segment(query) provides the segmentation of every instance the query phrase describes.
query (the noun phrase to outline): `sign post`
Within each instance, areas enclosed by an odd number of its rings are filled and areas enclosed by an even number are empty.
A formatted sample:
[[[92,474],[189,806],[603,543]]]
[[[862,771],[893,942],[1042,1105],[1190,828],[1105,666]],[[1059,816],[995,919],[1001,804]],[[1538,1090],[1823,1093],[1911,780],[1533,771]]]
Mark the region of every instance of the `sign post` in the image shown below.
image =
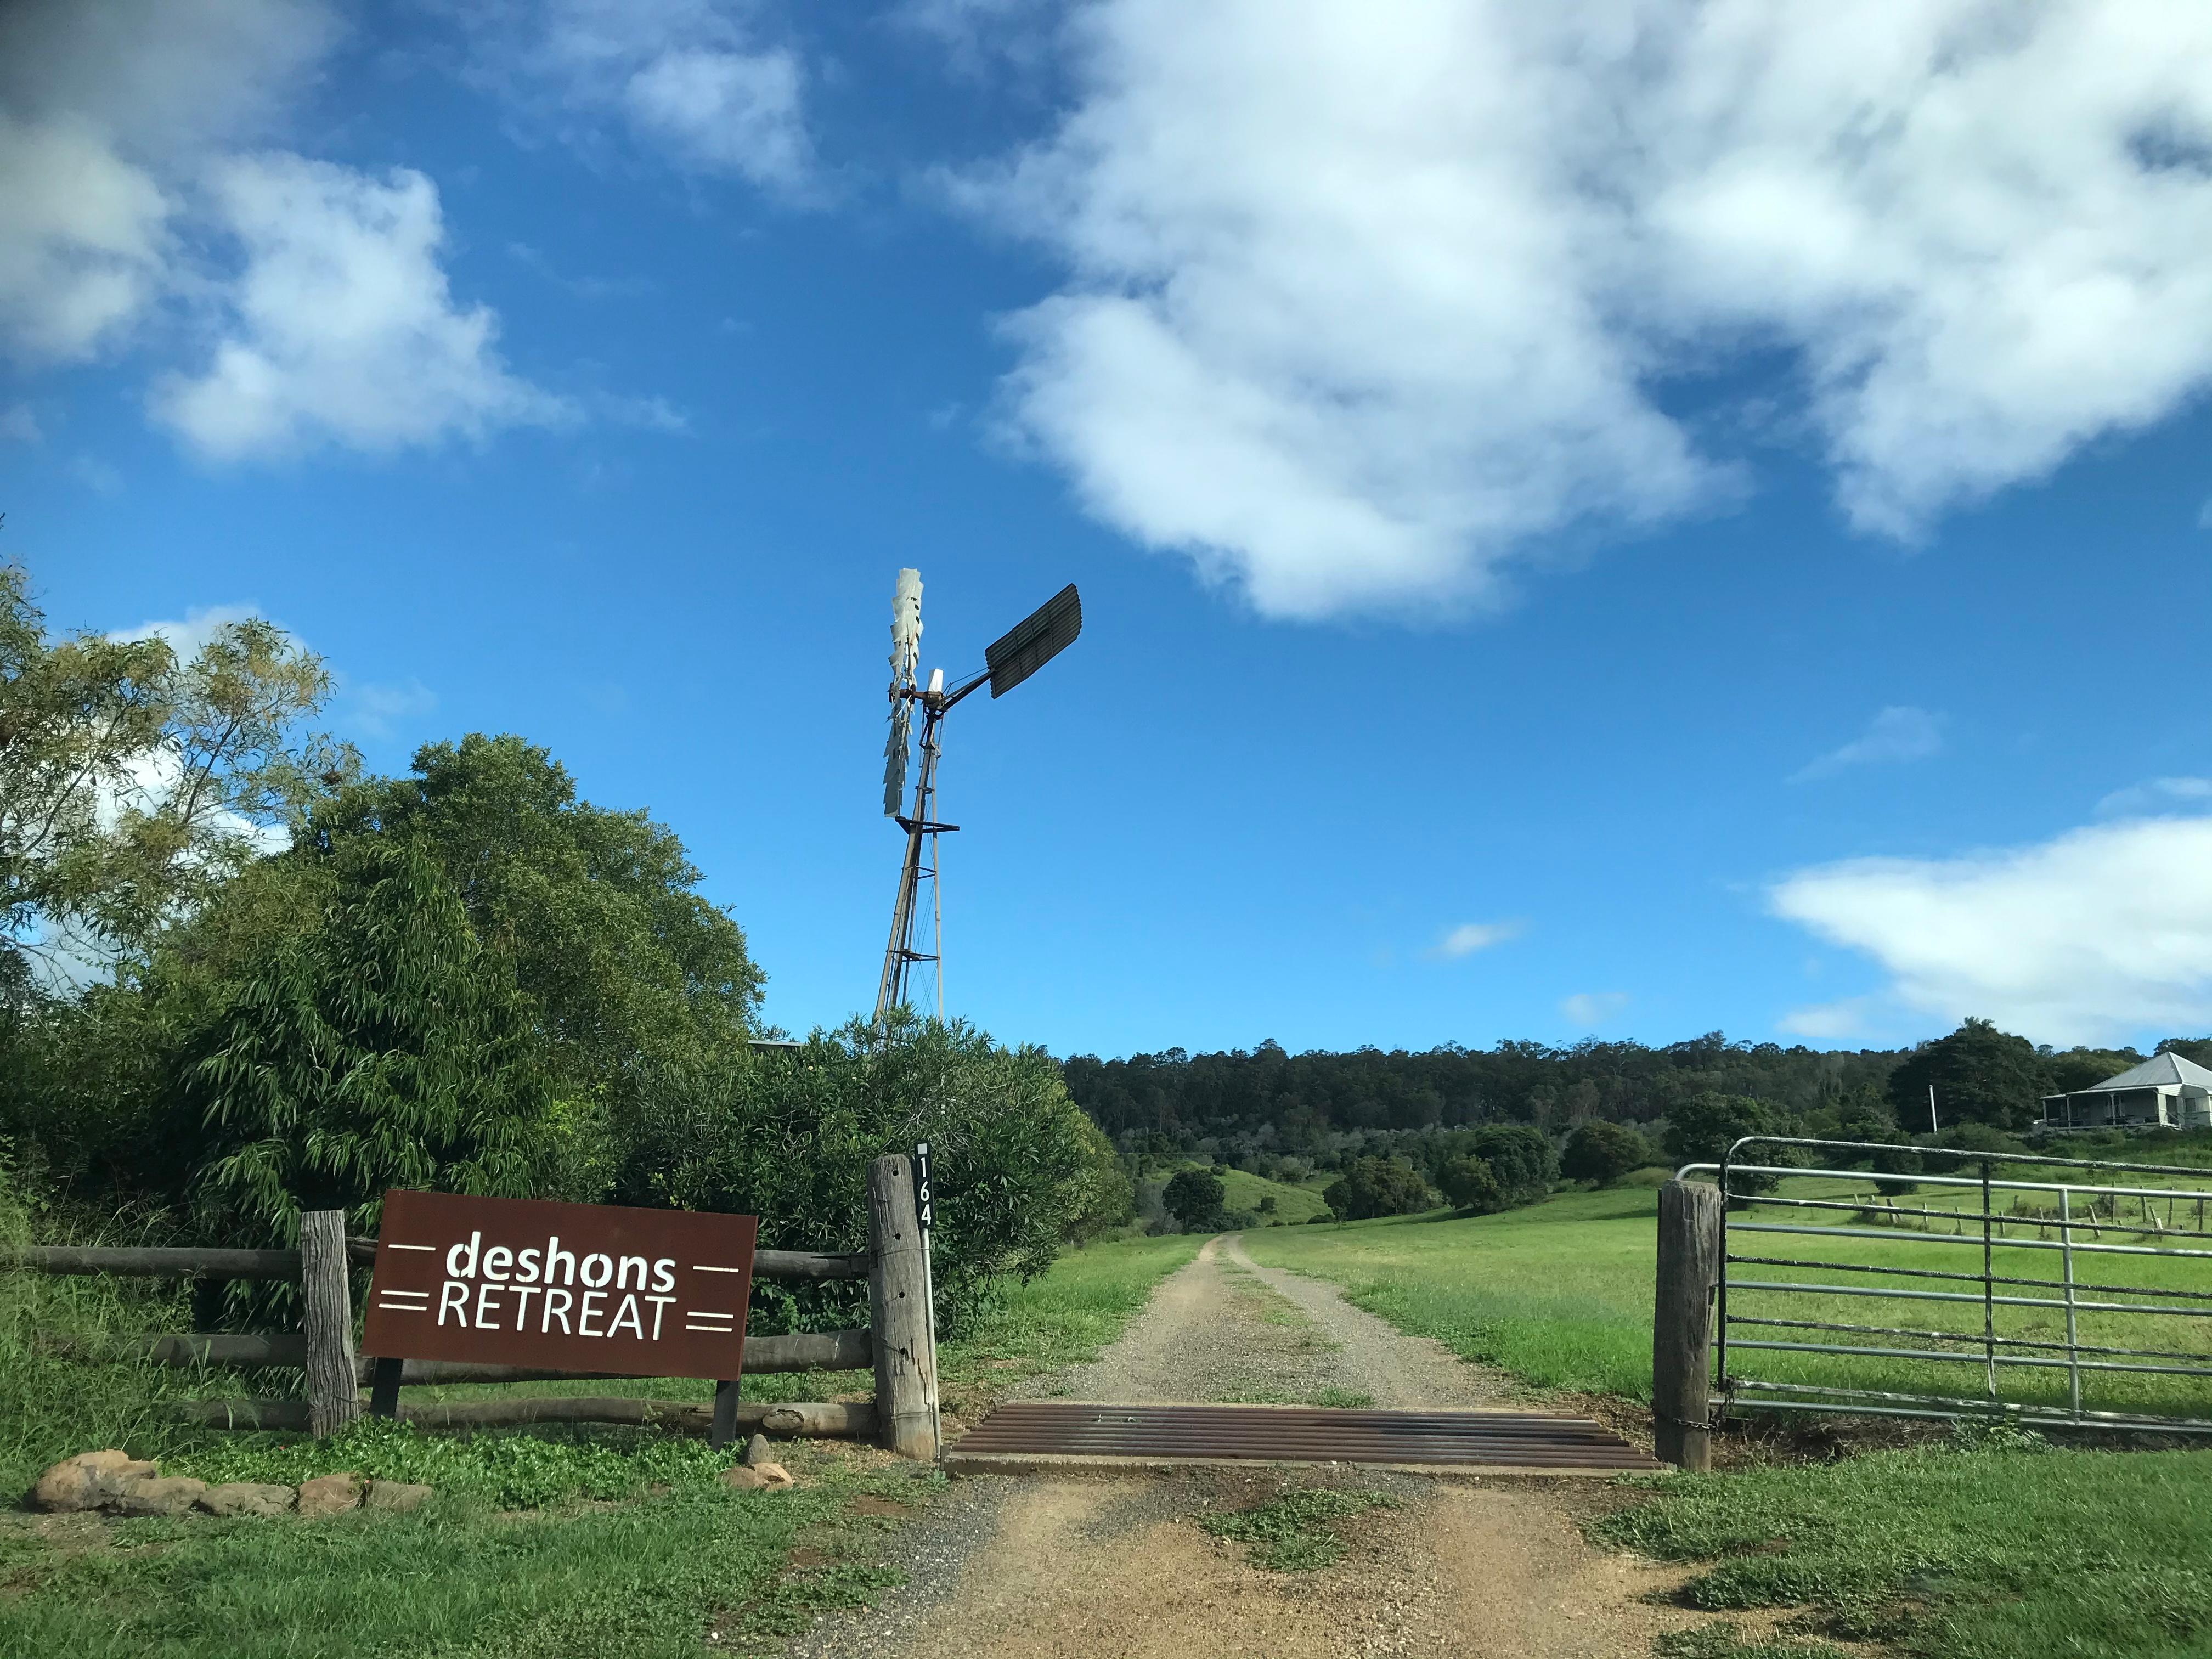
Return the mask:
[[[924,1283],[930,1356],[931,1406],[933,1442],[942,1446],[941,1414],[935,1322],[933,1259],[933,1195],[929,1143],[918,1143],[914,1165],[916,1190],[916,1209],[923,1244]]]
[[[418,1358],[643,1376],[689,1376],[716,1381],[715,1445],[726,1443],[733,1428],[757,1226],[757,1218],[392,1190],[386,1194],[362,1347],[377,1358],[371,1409],[394,1415],[403,1360]]]

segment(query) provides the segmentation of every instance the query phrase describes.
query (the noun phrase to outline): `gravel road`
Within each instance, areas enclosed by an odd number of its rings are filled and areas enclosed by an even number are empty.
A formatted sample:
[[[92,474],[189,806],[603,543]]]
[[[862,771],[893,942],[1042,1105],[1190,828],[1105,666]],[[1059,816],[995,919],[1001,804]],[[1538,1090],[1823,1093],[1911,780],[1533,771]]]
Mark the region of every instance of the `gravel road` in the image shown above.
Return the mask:
[[[793,1659],[1364,1659],[1402,1655],[1424,1659],[1648,1659],[1655,1637],[1705,1621],[1656,1600],[1687,1576],[1680,1570],[1592,1550],[1575,1521],[1608,1498],[1586,1481],[1440,1480],[1339,1465],[1327,1470],[1194,1469],[1139,1477],[980,1477],[957,1480],[926,1516],[902,1530],[894,1559],[910,1580],[872,1608],[830,1617],[793,1645]],[[1477,1407],[1513,1399],[1510,1382],[1346,1304],[1332,1286],[1254,1264],[1232,1236],[1210,1241],[1194,1261],[1165,1280],[1121,1340],[1098,1358],[1030,1385],[1031,1396],[1109,1401],[1235,1401]],[[1388,1504],[1340,1527],[1346,1554],[1320,1572],[1286,1574],[1262,1570],[1195,1524],[1205,1514],[1261,1504],[1288,1489],[1317,1485],[1373,1494]]]

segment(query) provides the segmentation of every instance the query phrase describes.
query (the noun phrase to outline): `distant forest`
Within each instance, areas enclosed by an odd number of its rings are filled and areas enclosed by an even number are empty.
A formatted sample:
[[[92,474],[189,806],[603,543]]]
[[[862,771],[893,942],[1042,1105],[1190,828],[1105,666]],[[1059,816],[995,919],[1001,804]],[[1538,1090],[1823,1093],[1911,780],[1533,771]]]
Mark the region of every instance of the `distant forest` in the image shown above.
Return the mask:
[[[1829,1107],[1856,1090],[1881,1091],[1905,1051],[1833,1051],[1729,1042],[1718,1032],[1658,1048],[1632,1042],[1587,1042],[1565,1049],[1532,1042],[1504,1042],[1486,1051],[1449,1045],[1425,1051],[1288,1052],[1272,1040],[1250,1051],[1190,1054],[1179,1048],[1110,1060],[1076,1055],[1062,1064],[1073,1097],[1118,1144],[1195,1152],[1204,1141],[1262,1145],[1283,1152],[1311,1156],[1335,1150],[1345,1134],[1463,1127],[1493,1121],[1523,1122],[1558,1133],[1594,1116],[1641,1125],[1704,1091],[1749,1096],[1798,1115]]]
[[[1827,1050],[1729,1041],[1718,1031],[1663,1047],[1592,1040],[1567,1048],[1504,1041],[1492,1048],[1291,1053],[1270,1040],[1255,1049],[1192,1054],[1179,1048],[1117,1060],[1072,1056],[1061,1068],[1072,1096],[1128,1157],[1141,1164],[1199,1156],[1255,1168],[1283,1163],[1335,1169],[1350,1157],[1490,1122],[1528,1123],[1558,1137],[1591,1118],[1651,1127],[1703,1095],[1754,1100],[1798,1133],[1820,1133],[1881,1116],[1910,1132],[1927,1128],[1922,1101],[1930,1081],[1962,1118],[2018,1131],[2033,1120],[2042,1092],[2087,1087],[2144,1058],[2130,1049],[2051,1051],[1973,1020],[1946,1037],[1904,1050]],[[2212,1042],[2172,1039],[2159,1047],[2212,1059]]]

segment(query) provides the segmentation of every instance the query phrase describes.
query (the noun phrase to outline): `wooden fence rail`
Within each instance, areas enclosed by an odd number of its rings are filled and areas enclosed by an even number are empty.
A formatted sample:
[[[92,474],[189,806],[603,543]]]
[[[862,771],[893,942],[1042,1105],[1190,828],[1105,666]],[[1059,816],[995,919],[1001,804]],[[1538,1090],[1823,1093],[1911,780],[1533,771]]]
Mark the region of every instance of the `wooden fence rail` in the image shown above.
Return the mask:
[[[790,1335],[748,1335],[744,1346],[745,1370],[755,1372],[872,1369],[876,1380],[873,1402],[741,1403],[735,1384],[721,1383],[712,1405],[623,1397],[553,1396],[403,1406],[398,1388],[472,1382],[602,1379],[612,1374],[414,1360],[383,1363],[355,1354],[349,1266],[374,1261],[374,1241],[344,1237],[343,1211],[303,1214],[300,1249],[252,1249],[166,1247],[0,1246],[0,1267],[60,1275],[112,1274],[188,1280],[276,1280],[302,1285],[302,1330],[297,1334],[142,1335],[57,1344],[66,1351],[182,1366],[306,1370],[308,1399],[178,1401],[178,1417],[212,1426],[336,1431],[362,1413],[364,1388],[374,1389],[369,1409],[428,1427],[500,1426],[554,1421],[629,1423],[706,1432],[718,1446],[743,1432],[877,1438],[901,1455],[933,1460],[939,1451],[933,1323],[909,1165],[902,1156],[878,1158],[869,1170],[870,1250],[847,1254],[762,1249],[754,1257],[755,1278],[870,1282],[870,1327]]]
[[[16,1268],[58,1275],[111,1274],[184,1279],[253,1279],[300,1282],[302,1255],[298,1249],[245,1249],[157,1247],[0,1246],[0,1268]],[[756,1253],[755,1278],[816,1280],[868,1279],[871,1258],[867,1253],[836,1254],[763,1249]],[[347,1254],[353,1261],[374,1261],[374,1240],[348,1239]]]
[[[241,1370],[305,1369],[308,1346],[303,1333],[265,1334],[196,1334],[131,1335],[50,1343],[51,1350],[94,1358],[148,1362],[175,1368],[216,1367]],[[748,1335],[744,1350],[745,1370],[757,1373],[871,1369],[874,1361],[872,1336],[866,1328],[788,1335]],[[402,1386],[552,1381],[612,1380],[626,1373],[574,1371],[441,1361],[407,1360]],[[356,1375],[365,1383],[372,1374],[373,1360],[357,1358]]]

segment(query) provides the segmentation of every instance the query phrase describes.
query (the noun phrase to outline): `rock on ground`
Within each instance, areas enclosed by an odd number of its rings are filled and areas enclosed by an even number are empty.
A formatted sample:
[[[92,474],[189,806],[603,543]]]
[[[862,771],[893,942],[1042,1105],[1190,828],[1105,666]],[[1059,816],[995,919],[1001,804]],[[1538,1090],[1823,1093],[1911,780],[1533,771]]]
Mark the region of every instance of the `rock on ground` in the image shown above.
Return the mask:
[[[232,1482],[210,1487],[198,1499],[198,1507],[217,1516],[277,1516],[289,1514],[297,1504],[297,1491],[290,1486],[252,1482]]]
[[[383,1480],[376,1480],[370,1483],[361,1504],[366,1509],[394,1511],[410,1511],[419,1507],[434,1495],[434,1489],[428,1485]]]
[[[42,1474],[34,1489],[33,1501],[38,1508],[58,1513],[100,1509],[121,1495],[125,1490],[155,1477],[155,1463],[132,1459],[120,1449],[108,1449],[82,1454],[53,1465]]]
[[[726,1471],[721,1477],[722,1484],[734,1490],[757,1490],[779,1488],[795,1485],[795,1479],[783,1465],[771,1462],[751,1467],[741,1465]]]
[[[342,1473],[315,1478],[301,1483],[298,1489],[298,1511],[302,1519],[319,1519],[348,1511],[359,1505],[363,1492],[362,1478],[351,1473]]]
[[[206,1482],[190,1477],[151,1478],[134,1484],[118,1495],[106,1507],[115,1513],[128,1516],[165,1516],[182,1514],[191,1510],[209,1489]]]

